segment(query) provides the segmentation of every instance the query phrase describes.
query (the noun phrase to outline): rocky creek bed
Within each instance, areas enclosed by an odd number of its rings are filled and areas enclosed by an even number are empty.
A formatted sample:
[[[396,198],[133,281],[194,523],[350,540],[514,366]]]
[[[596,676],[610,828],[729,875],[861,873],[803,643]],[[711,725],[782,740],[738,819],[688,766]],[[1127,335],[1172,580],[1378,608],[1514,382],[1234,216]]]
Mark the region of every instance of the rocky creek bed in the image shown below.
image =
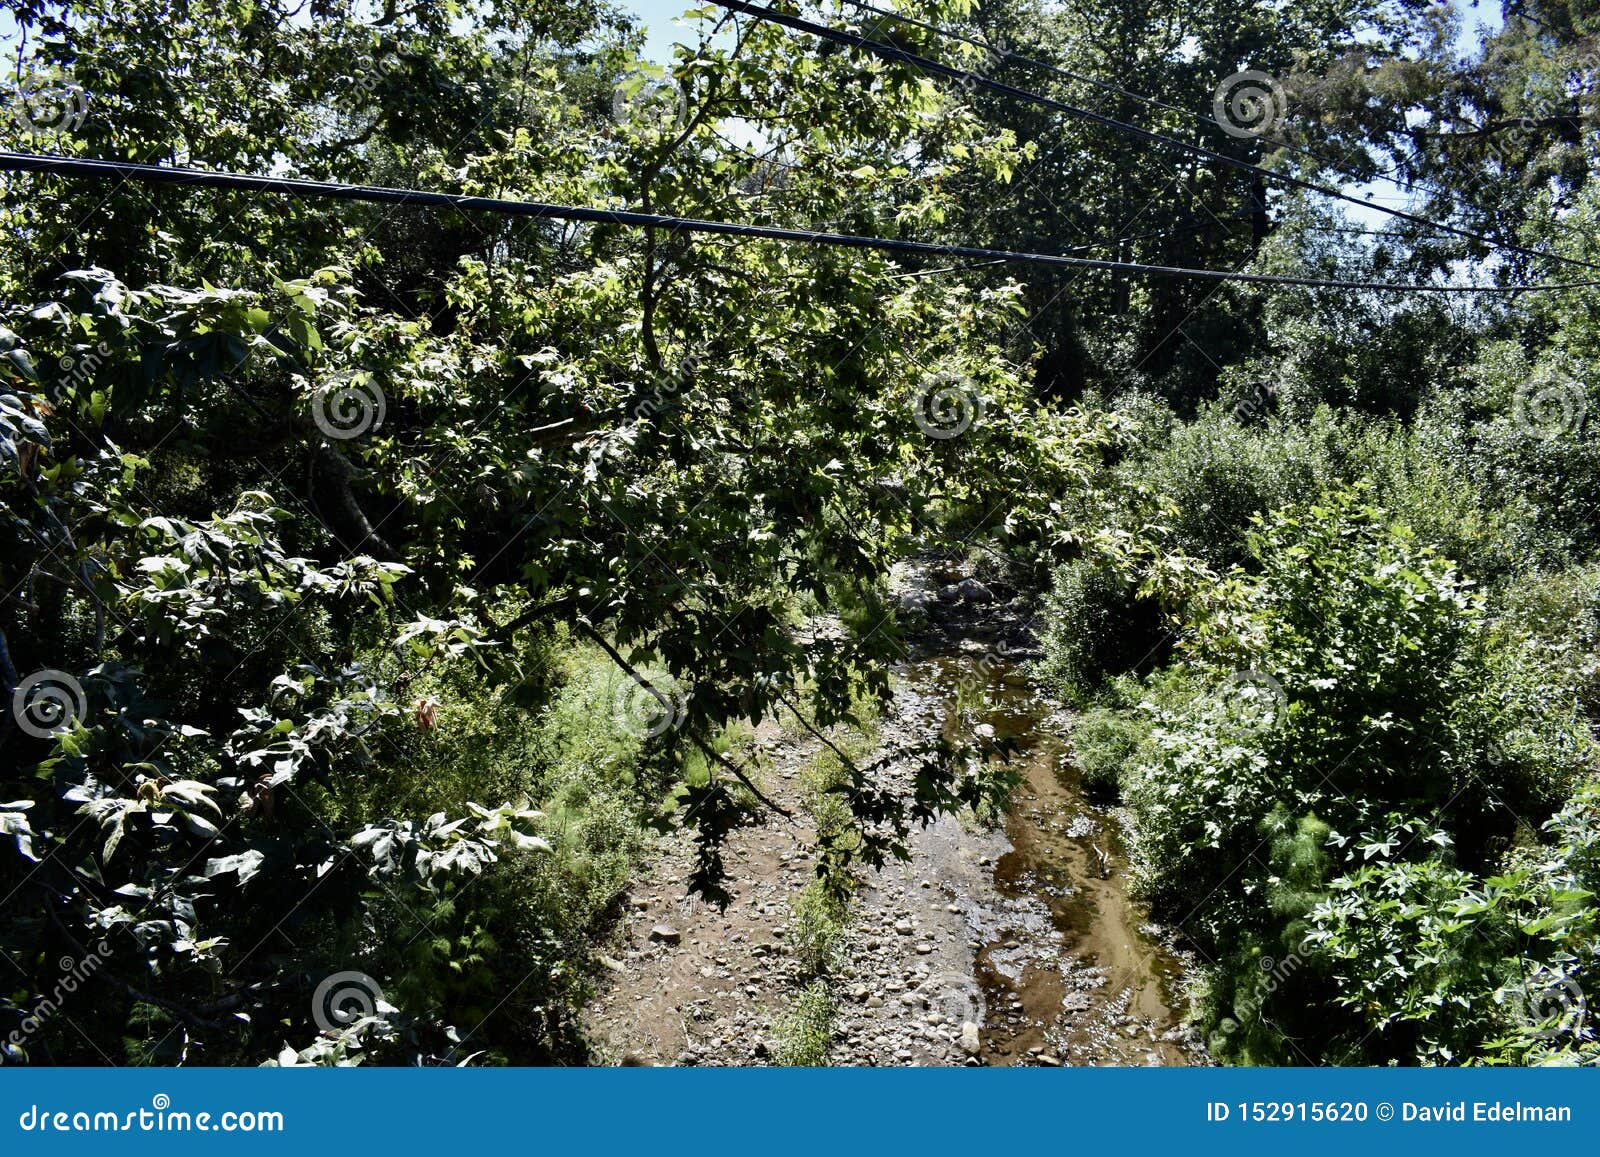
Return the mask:
[[[1120,815],[1085,798],[1065,742],[1070,719],[1030,688],[1022,664],[1035,653],[1022,600],[1004,601],[974,579],[962,585],[915,567],[905,573],[904,605],[926,616],[895,682],[895,705],[881,725],[881,742],[902,746],[956,725],[984,726],[1017,742],[1019,783],[1003,823],[986,827],[970,817],[946,817],[913,835],[910,860],[863,876],[840,964],[832,974],[839,1007],[829,1062],[852,1065],[1164,1065],[1206,1063],[1202,1047],[1182,1026],[1184,958],[1128,897]],[[652,874],[635,889],[597,996],[585,1016],[601,1061],[654,1064],[770,1064],[775,1024],[803,984],[786,944],[793,900],[813,877],[812,834],[804,824],[773,817],[733,832],[725,853],[734,899],[721,911],[683,893],[691,859],[687,845],[672,841]],[[766,789],[785,806],[798,801],[798,773],[818,745],[765,728],[754,742],[766,755]],[[957,703],[980,704],[976,714],[956,723]]]

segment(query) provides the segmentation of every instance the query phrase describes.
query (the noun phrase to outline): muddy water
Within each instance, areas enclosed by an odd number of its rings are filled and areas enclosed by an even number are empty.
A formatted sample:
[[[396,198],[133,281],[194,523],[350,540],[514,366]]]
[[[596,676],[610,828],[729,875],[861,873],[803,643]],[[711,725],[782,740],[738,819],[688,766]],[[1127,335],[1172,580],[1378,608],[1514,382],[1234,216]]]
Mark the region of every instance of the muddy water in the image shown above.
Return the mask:
[[[947,702],[946,728],[986,723],[1020,747],[1012,765],[1021,775],[995,856],[983,857],[994,884],[985,900],[964,904],[976,978],[982,990],[981,1057],[988,1064],[1035,1063],[1149,1065],[1186,1065],[1197,1061],[1182,1029],[1182,962],[1157,937],[1128,893],[1128,871],[1117,815],[1088,801],[1051,707],[1035,697],[1019,668],[988,653],[942,656],[913,664],[905,673],[908,684]],[[958,691],[976,713],[957,720]]]

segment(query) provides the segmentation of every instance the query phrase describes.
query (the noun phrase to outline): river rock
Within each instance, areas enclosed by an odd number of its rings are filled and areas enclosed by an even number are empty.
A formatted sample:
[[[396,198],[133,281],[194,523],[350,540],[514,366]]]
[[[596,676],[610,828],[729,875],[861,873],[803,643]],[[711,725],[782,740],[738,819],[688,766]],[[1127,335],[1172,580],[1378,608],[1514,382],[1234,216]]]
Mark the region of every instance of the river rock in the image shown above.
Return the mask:
[[[957,585],[957,591],[962,600],[969,603],[988,603],[994,601],[994,595],[988,586],[976,578],[966,578]]]
[[[973,1021],[965,1021],[961,1027],[960,1046],[965,1053],[970,1056],[977,1056],[981,1049],[981,1043],[978,1026]]]

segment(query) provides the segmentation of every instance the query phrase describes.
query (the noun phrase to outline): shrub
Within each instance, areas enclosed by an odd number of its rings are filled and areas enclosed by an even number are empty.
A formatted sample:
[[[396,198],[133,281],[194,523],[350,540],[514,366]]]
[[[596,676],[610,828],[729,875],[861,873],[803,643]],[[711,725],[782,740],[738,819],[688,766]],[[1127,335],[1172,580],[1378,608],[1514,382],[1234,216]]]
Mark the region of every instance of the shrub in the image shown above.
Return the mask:
[[[816,980],[799,994],[775,1027],[777,1040],[776,1057],[779,1064],[788,1067],[825,1065],[838,1009],[827,981]]]
[[[1079,770],[1084,789],[1092,795],[1109,798],[1119,795],[1123,778],[1135,764],[1151,733],[1150,709],[1155,703],[1170,708],[1193,697],[1198,692],[1180,669],[1171,668],[1153,673],[1142,680],[1128,675],[1108,681],[1100,701],[1080,712],[1073,722],[1070,741],[1073,758]]]
[[[1067,563],[1056,571],[1047,604],[1043,644],[1045,655],[1038,672],[1065,701],[1086,704],[1097,694],[1108,676],[1152,669],[1166,658],[1171,646],[1156,602],[1138,596],[1134,583],[1105,563],[1086,558]]]
[[[1302,513],[1279,513],[1265,520],[1250,540],[1255,573],[1238,570],[1190,614],[1192,634],[1181,668],[1206,694],[1150,705],[1150,736],[1123,782],[1137,821],[1136,857],[1143,886],[1162,913],[1178,922],[1212,962],[1208,1025],[1215,1033],[1227,1019],[1256,1029],[1218,1038],[1219,1051],[1258,1060],[1322,1056],[1321,1045],[1364,1036],[1357,1025],[1326,1011],[1339,990],[1329,960],[1306,950],[1307,918],[1351,868],[1349,853],[1418,864],[1447,857],[1461,872],[1487,873],[1529,829],[1517,819],[1547,817],[1584,773],[1590,742],[1571,691],[1525,653],[1508,647],[1489,628],[1482,600],[1453,566],[1355,493],[1340,493]],[[1300,962],[1263,994],[1263,965]],[[1395,1041],[1379,1036],[1365,1059],[1384,1059]]]
[[[849,916],[849,902],[846,894],[826,881],[819,879],[811,882],[792,903],[793,918],[789,925],[789,944],[805,975],[815,977],[828,973],[836,966],[842,949]]]
[[[1412,862],[1378,853],[1375,863],[1364,863],[1333,882],[1330,894],[1311,914],[1310,946],[1328,958],[1341,987],[1338,1002],[1353,1013],[1367,1052],[1444,1063],[1474,1058],[1511,1063],[1593,1063],[1600,1058],[1600,1035],[1587,1014],[1585,994],[1600,961],[1600,852],[1600,788],[1590,783],[1545,825],[1548,842],[1519,849],[1505,871],[1485,880],[1435,859]]]
[[[1148,725],[1142,716],[1125,708],[1096,706],[1084,710],[1073,723],[1071,738],[1072,753],[1085,791],[1094,796],[1112,796],[1118,791],[1120,775],[1148,734]]]
[[[1561,678],[1576,687],[1585,713],[1590,719],[1600,717],[1600,597],[1600,567],[1591,565],[1552,572],[1533,572],[1508,583],[1499,594],[1497,628],[1514,640],[1524,640],[1542,663],[1561,673]]]

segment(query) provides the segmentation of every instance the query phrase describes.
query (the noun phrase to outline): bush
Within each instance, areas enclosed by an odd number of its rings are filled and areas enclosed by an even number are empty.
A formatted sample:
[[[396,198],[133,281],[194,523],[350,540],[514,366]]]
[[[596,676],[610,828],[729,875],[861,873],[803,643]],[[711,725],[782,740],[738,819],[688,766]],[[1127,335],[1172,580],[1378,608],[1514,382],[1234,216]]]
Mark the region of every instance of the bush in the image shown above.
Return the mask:
[[[1081,705],[1090,702],[1110,675],[1149,671],[1166,659],[1171,647],[1157,603],[1137,595],[1134,583],[1106,564],[1085,557],[1058,568],[1047,601],[1043,646],[1045,655],[1038,672],[1064,700]]]
[[[1125,708],[1096,706],[1084,710],[1072,724],[1071,747],[1084,790],[1092,796],[1105,797],[1114,796],[1119,789],[1119,777],[1148,734],[1148,725],[1142,716]]]
[[[1591,744],[1571,690],[1525,652],[1509,647],[1490,628],[1481,599],[1450,563],[1357,495],[1343,492],[1302,513],[1272,515],[1250,539],[1255,573],[1238,570],[1190,614],[1192,633],[1181,670],[1207,693],[1150,705],[1150,736],[1123,782],[1137,821],[1136,858],[1143,886],[1162,914],[1177,920],[1212,962],[1207,1021],[1221,1053],[1259,1061],[1337,1055],[1336,1042],[1365,1039],[1361,1018],[1328,1015],[1340,986],[1332,961],[1307,949],[1308,917],[1357,865],[1381,855],[1401,864],[1448,862],[1461,871],[1487,875],[1531,828],[1518,822],[1548,816],[1584,774]],[[1409,1043],[1379,1035],[1362,1048],[1361,1060],[1410,1059]],[[1290,959],[1298,964],[1281,978],[1273,971]]]
[[[1435,860],[1407,862],[1382,855],[1333,882],[1330,896],[1311,913],[1310,945],[1328,958],[1342,986],[1338,1002],[1353,1013],[1365,1038],[1380,1042],[1366,1051],[1439,1063],[1479,1058],[1498,1063],[1594,1063],[1600,1059],[1600,1035],[1588,1015],[1584,996],[1600,961],[1600,788],[1590,783],[1546,825],[1547,843],[1518,849],[1506,871],[1486,880]]]
[[[819,879],[811,882],[792,903],[793,918],[789,925],[789,944],[805,975],[814,977],[829,973],[836,965],[843,947],[849,914],[849,903],[846,894],[826,881]]]
[[[592,933],[622,893],[651,843],[647,824],[668,789],[672,767],[658,750],[627,726],[617,705],[628,687],[622,673],[596,648],[546,646],[519,657],[530,671],[543,664],[547,702],[530,712],[468,664],[438,664],[410,688],[429,709],[427,726],[414,726],[399,738],[398,757],[341,805],[364,821],[391,809],[460,814],[472,798],[526,798],[543,813],[539,828],[550,849],[531,854],[506,851],[473,880],[468,904],[452,888],[435,891],[390,886],[376,901],[375,934],[358,955],[328,962],[332,969],[350,968],[352,958],[383,984],[386,998],[412,1023],[450,1025],[462,1039],[457,1058],[472,1053],[489,1062],[539,1063],[580,1061],[585,1056],[574,1013],[586,998]],[[370,1040],[365,1051],[369,1060],[398,1059]]]
[[[837,1010],[831,989],[826,981],[816,980],[801,992],[774,1028],[777,1039],[776,1058],[779,1064],[788,1067],[825,1065],[830,1047]]]
[[[1085,791],[1100,798],[1114,798],[1120,794],[1123,778],[1136,763],[1151,734],[1150,708],[1157,703],[1169,709],[1195,696],[1198,692],[1180,669],[1171,668],[1153,673],[1142,680],[1126,675],[1109,681],[1099,702],[1081,711],[1073,721],[1070,739],[1072,754]]]
[[[1535,494],[1526,485],[1504,486],[1506,472],[1469,431],[1471,420],[1457,405],[1439,401],[1425,408],[1413,424],[1345,414],[1321,406],[1302,419],[1241,420],[1237,411],[1221,405],[1205,409],[1192,423],[1172,429],[1163,440],[1147,442],[1121,468],[1127,485],[1141,485],[1162,504],[1159,512],[1138,517],[1161,528],[1163,549],[1180,551],[1219,568],[1249,561],[1247,537],[1255,517],[1304,501],[1307,495],[1367,481],[1424,542],[1462,563],[1483,580],[1502,577],[1533,560],[1558,561],[1571,556],[1570,529],[1545,529],[1550,520],[1536,515]],[[1125,510],[1121,515],[1127,525],[1137,525]]]
[[[1600,718],[1600,613],[1600,567],[1592,565],[1551,572],[1537,572],[1517,577],[1499,592],[1497,626],[1511,640],[1524,640],[1543,664],[1560,673],[1562,679],[1577,688],[1584,712],[1589,719]]]

